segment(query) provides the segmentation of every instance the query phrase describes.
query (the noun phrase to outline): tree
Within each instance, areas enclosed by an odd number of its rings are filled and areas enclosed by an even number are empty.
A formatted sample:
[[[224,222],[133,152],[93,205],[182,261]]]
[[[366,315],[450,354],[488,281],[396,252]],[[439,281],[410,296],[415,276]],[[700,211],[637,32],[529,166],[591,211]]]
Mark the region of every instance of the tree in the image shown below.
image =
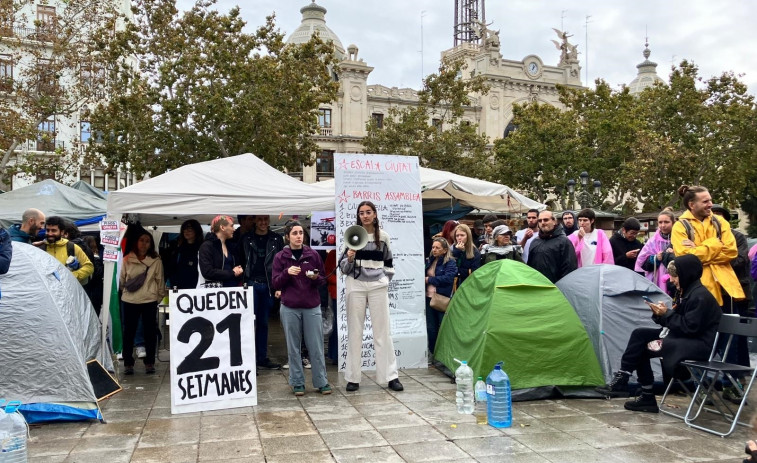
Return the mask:
[[[311,164],[317,147],[309,136],[317,131],[317,111],[318,105],[335,100],[337,86],[331,77],[330,67],[334,64],[333,47],[315,37],[306,44],[293,46],[286,45],[282,33],[275,28],[273,16],[252,34],[244,33],[245,24],[237,7],[224,14],[211,10],[215,0],[198,0],[190,11],[179,14],[174,0],[140,0],[135,3],[135,18],[108,48],[113,98],[96,109],[92,119],[93,129],[102,134],[102,143],[92,145],[92,154],[105,160],[110,168],[127,167],[138,175],[149,173],[156,175],[185,164],[252,152],[274,167],[299,170],[302,164]]]
[[[0,77],[0,187],[7,188],[9,178],[18,173],[52,176],[61,179],[79,166],[80,157],[79,140],[61,140],[62,124],[69,125],[77,124],[79,114],[88,102],[101,98],[104,85],[103,58],[95,46],[94,37],[104,42],[110,38],[121,13],[113,0],[78,0],[74,2],[62,2],[56,9],[53,2],[28,0],[0,0],[0,53],[9,57],[2,62],[3,71]],[[40,155],[29,155],[26,140],[37,140],[36,150],[54,152]],[[32,20],[35,6],[46,9],[47,15]],[[79,127],[71,127],[78,135]]]
[[[565,208],[563,184],[568,180],[584,169],[602,182],[605,209],[619,209],[629,214],[638,210],[655,211],[678,203],[677,188],[682,184],[703,184],[709,188],[714,198],[724,203],[734,205],[757,193],[751,190],[748,179],[755,177],[757,148],[757,111],[753,95],[748,95],[746,86],[730,72],[705,80],[698,76],[698,68],[684,60],[670,75],[670,85],[659,85],[646,89],[637,97],[630,95],[626,87],[614,91],[603,81],[597,80],[595,89],[560,89],[564,112],[535,105],[515,108],[513,122],[519,129],[513,134],[495,143],[496,168],[492,170],[496,178],[530,192],[543,201],[551,194],[557,195]]]
[[[477,76],[463,79],[464,64],[459,61],[446,61],[441,63],[438,73],[429,75],[423,82],[423,87],[418,93],[419,100],[417,105],[400,109],[396,107],[390,108],[381,128],[373,121],[366,123],[367,135],[363,142],[365,153],[380,153],[418,156],[421,166],[470,175],[480,175],[486,172],[488,139],[485,134],[478,134],[478,124],[463,119],[465,111],[471,104],[471,95],[484,94],[488,91],[484,78]]]

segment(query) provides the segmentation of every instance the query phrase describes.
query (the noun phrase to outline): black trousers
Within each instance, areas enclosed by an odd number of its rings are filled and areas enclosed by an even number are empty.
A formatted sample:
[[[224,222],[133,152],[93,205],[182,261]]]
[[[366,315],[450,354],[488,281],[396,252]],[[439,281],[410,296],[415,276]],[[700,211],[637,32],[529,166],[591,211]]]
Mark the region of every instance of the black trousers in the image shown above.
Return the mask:
[[[653,352],[647,348],[647,344],[651,341],[658,339],[662,328],[637,328],[632,332],[625,350],[621,358],[621,370],[629,373],[636,371],[639,382],[642,386],[652,386],[655,382],[650,360],[661,357],[661,351]]]
[[[158,301],[142,304],[135,304],[123,302],[123,353],[124,366],[133,368],[135,361],[133,357],[134,339],[136,332],[139,319],[142,318],[146,355],[144,359],[145,365],[153,365],[155,361],[157,342],[157,319]]]

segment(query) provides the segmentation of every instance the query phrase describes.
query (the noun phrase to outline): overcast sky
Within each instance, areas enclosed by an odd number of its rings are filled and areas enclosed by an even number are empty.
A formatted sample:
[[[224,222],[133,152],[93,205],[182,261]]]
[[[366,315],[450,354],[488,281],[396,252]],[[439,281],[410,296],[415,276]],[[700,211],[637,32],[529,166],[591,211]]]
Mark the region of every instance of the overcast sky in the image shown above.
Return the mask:
[[[505,59],[520,60],[530,54],[536,54],[547,64],[556,65],[560,54],[549,40],[558,38],[551,28],[562,28],[572,34],[571,43],[577,43],[582,68],[581,79],[584,84],[600,77],[615,87],[631,81],[636,75],[636,65],[642,61],[645,37],[648,33],[652,60],[658,64],[658,73],[666,82],[672,62],[678,63],[684,58],[695,62],[705,78],[727,71],[743,74],[741,80],[748,84],[750,93],[757,94],[757,64],[754,49],[757,44],[757,2],[749,0],[660,0],[653,2],[594,0],[489,0],[486,5],[486,19],[490,29],[500,30],[501,52]],[[437,68],[441,51],[453,46],[454,0],[317,0],[318,4],[327,9],[326,24],[337,34],[345,48],[354,42],[359,48],[359,56],[376,69],[369,76],[369,84],[419,88],[422,75],[432,72]],[[218,0],[217,8],[223,12],[238,4],[251,32],[263,23],[266,16],[275,12],[277,26],[288,35],[301,23],[300,8],[311,0]],[[195,0],[178,0],[179,8],[190,8]],[[423,51],[421,55],[421,15],[423,11]],[[588,52],[587,54],[586,15],[591,16],[588,21]]]

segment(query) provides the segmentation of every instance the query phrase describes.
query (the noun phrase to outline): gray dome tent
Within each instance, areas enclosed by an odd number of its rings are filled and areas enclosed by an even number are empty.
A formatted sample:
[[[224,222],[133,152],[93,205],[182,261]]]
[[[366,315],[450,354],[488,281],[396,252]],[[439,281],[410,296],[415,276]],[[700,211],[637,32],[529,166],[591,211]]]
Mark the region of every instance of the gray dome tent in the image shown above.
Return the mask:
[[[30,422],[57,419],[102,419],[85,362],[96,358],[108,371],[114,371],[111,356],[102,350],[100,322],[85,292],[73,274],[47,253],[28,244],[14,242],[10,270],[0,277],[1,296],[0,303],[0,396],[9,400],[19,400],[23,403],[21,410]]]
[[[613,374],[620,366],[620,360],[632,332],[635,328],[644,327],[654,328],[659,326],[652,321],[652,312],[641,297],[645,295],[655,301],[664,301],[669,307],[672,299],[658,287],[642,276],[624,267],[606,264],[584,266],[572,272],[555,284],[572,305],[584,325],[598,357],[606,380],[610,380]],[[653,361],[652,366],[656,381],[662,381],[662,373],[660,363]]]

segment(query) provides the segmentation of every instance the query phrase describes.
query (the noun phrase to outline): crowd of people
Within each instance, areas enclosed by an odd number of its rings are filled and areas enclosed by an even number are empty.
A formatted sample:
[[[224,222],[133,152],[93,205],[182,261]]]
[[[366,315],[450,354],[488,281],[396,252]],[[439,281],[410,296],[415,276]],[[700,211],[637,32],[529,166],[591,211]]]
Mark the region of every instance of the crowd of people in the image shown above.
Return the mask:
[[[188,220],[181,225],[178,239],[159,252],[151,233],[140,226],[129,226],[122,246],[124,258],[119,280],[122,317],[124,373],[134,375],[135,357],[143,360],[146,374],[154,374],[158,333],[156,321],[158,306],[169,288],[232,287],[248,284],[254,296],[256,359],[258,368],[278,369],[283,367],[268,356],[269,318],[277,306],[286,340],[289,383],[295,395],[305,394],[305,368],[312,368],[312,386],[322,394],[332,393],[326,374],[326,360],[338,362],[336,316],[325,350],[322,310],[335,310],[337,269],[345,276],[347,313],[346,392],[360,389],[365,311],[370,306],[375,350],[376,380],[391,390],[402,391],[390,329],[388,287],[395,272],[389,235],[380,226],[376,205],[366,200],[358,205],[355,221],[367,231],[368,243],[360,250],[316,251],[308,247],[305,228],[297,221],[288,222],[283,236],[271,230],[269,215],[238,216],[239,227],[229,215],[215,216],[206,237],[198,220]],[[757,277],[757,255],[750,259],[745,236],[729,226],[730,211],[713,203],[706,187],[682,187],[679,191],[686,209],[679,219],[669,208],[658,213],[656,231],[642,243],[638,238],[642,223],[631,216],[610,236],[598,226],[594,210],[564,211],[559,218],[549,210],[528,210],[524,221],[501,219],[489,213],[471,226],[449,220],[431,241],[425,266],[426,316],[429,354],[433,355],[446,307],[460,285],[482,266],[505,258],[524,263],[553,283],[582,266],[612,263],[640,273],[673,298],[672,308],[660,302],[649,303],[651,316],[661,329],[638,329],[633,332],[619,370],[609,384],[597,390],[609,396],[628,395],[628,378],[636,371],[643,393],[625,406],[631,410],[657,411],[656,401],[652,392],[650,358],[663,356],[666,377],[681,373],[675,368],[681,359],[707,359],[721,312],[749,316],[749,279]],[[27,243],[45,250],[67,268],[84,287],[97,313],[102,306],[103,265],[95,238],[82,235],[73,223],[60,217],[47,217],[37,209],[28,209],[10,231],[0,230],[0,272],[6,271],[12,249],[9,240]],[[741,339],[728,360],[749,365],[746,341]],[[645,346],[662,339],[659,350],[653,351]],[[739,391],[728,392],[738,401]]]

